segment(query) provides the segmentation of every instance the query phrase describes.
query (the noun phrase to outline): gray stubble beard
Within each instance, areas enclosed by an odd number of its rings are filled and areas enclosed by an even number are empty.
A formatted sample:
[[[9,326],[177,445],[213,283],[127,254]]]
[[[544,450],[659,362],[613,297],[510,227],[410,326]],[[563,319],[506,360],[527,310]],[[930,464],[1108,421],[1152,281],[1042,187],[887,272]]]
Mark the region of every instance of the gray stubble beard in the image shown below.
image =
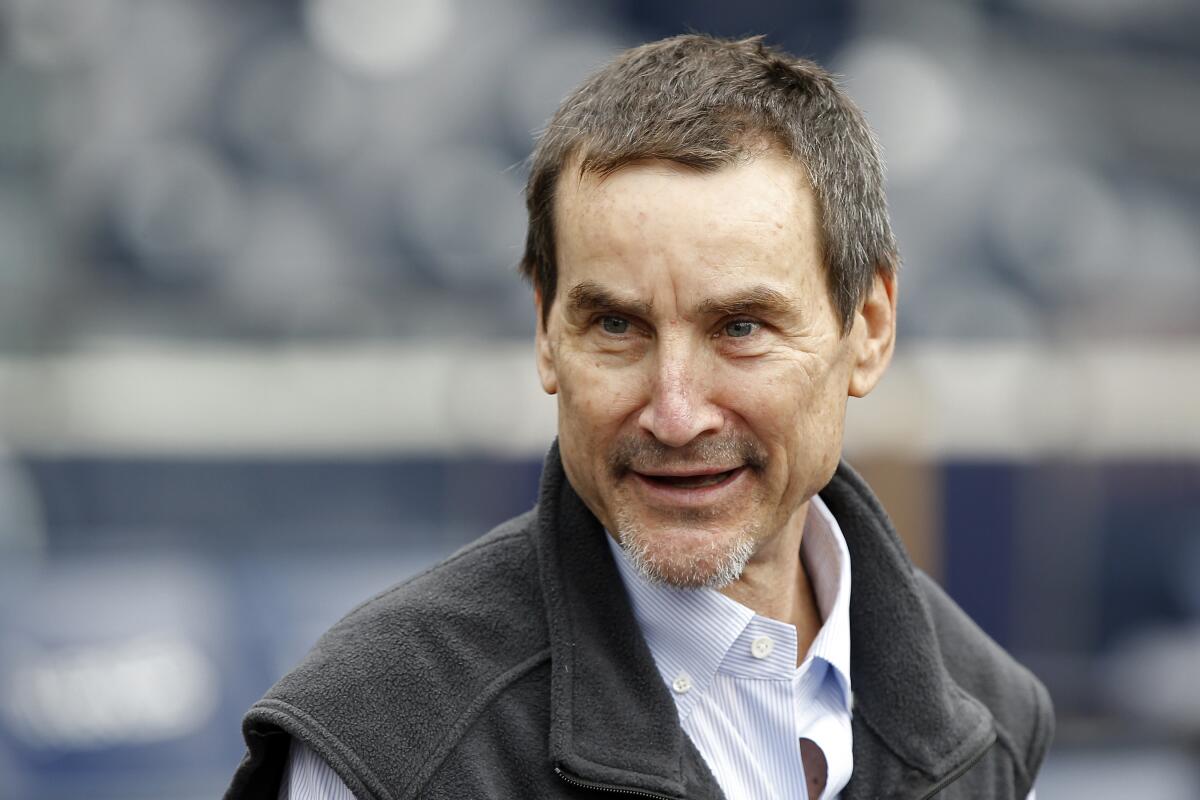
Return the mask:
[[[639,574],[650,582],[682,588],[705,588],[720,589],[738,580],[755,551],[755,538],[750,530],[740,530],[734,538],[725,541],[715,538],[706,549],[688,553],[684,563],[668,563],[653,552],[653,535],[637,524],[625,509],[620,509],[616,516],[618,542]]]
[[[617,540],[639,573],[651,582],[685,588],[721,588],[738,580],[756,549],[755,527],[748,524],[731,539],[714,537],[707,548],[688,553],[684,563],[670,563],[654,554],[654,532],[641,527],[629,511],[629,497],[618,497],[621,506],[614,512]],[[697,441],[685,448],[670,448],[653,439],[626,436],[618,440],[607,459],[612,480],[620,482],[633,470],[668,466],[674,463],[736,463],[749,470],[760,472],[766,468],[767,454],[761,444],[751,437],[735,435]],[[695,509],[681,512],[680,523],[713,522],[719,514],[713,509]]]

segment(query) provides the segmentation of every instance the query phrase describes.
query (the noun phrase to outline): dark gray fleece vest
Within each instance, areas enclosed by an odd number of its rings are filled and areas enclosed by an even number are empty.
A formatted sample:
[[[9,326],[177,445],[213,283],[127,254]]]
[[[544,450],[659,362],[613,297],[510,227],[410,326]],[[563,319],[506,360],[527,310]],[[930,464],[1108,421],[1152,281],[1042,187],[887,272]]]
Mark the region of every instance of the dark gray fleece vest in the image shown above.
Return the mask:
[[[226,799],[275,798],[291,736],[302,740],[324,757],[360,799],[616,797],[721,798],[719,786],[678,723],[674,705],[640,634],[600,526],[566,481],[555,446],[547,457],[538,505],[431,569],[367,601],[327,632],[301,664],[252,707],[243,722],[248,751],[234,777]],[[851,669],[855,700],[853,723],[855,770],[842,798],[1025,798],[1049,744],[1054,724],[1050,702],[1043,686],[982,633],[929,579],[913,568],[881,508],[861,479],[843,464],[821,495],[846,535],[852,562]]]

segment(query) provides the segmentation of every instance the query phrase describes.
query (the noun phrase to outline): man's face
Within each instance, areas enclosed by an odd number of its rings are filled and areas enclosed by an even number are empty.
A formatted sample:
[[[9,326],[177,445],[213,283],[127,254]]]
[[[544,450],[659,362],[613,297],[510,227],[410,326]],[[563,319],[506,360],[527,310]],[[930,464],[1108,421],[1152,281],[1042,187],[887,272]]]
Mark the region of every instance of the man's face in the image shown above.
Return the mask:
[[[628,165],[603,179],[566,171],[557,194],[558,291],[545,329],[538,332],[538,365],[544,388],[558,396],[559,445],[567,477],[586,504],[650,577],[680,586],[722,586],[737,578],[748,559],[768,558],[786,530],[801,526],[808,499],[828,482],[840,456],[846,397],[867,392],[878,376],[863,373],[869,336],[860,313],[850,334],[842,337],[822,268],[817,205],[797,166],[770,150],[749,162],[704,174],[670,162],[651,160]]]

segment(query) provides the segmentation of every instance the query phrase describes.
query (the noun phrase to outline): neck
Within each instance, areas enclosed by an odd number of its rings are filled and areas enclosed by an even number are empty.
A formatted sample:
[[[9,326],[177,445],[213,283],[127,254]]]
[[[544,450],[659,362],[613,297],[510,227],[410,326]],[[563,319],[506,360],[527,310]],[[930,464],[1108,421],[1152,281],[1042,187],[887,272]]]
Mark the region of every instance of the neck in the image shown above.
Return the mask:
[[[792,624],[797,630],[797,664],[802,662],[821,627],[821,619],[814,591],[800,555],[802,541],[808,510],[807,501],[797,511],[776,536],[762,544],[747,564],[738,580],[720,589],[721,593],[749,608],[759,615]]]

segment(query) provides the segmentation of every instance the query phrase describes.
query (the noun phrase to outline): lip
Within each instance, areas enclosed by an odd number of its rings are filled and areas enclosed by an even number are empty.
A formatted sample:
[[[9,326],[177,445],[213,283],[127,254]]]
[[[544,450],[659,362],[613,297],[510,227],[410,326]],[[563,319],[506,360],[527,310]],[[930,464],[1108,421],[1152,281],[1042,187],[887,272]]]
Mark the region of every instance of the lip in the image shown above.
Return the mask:
[[[718,502],[739,491],[747,478],[748,469],[745,465],[733,469],[711,468],[707,467],[696,469],[645,472],[631,471],[629,474],[642,495],[656,504],[679,507],[695,507],[708,506]],[[683,487],[667,485],[654,480],[655,477],[686,477],[718,474],[724,472],[731,472],[730,476],[719,483],[700,487]]]
[[[652,477],[700,477],[734,471],[741,467],[736,466],[700,466],[693,468],[679,468],[659,470],[632,470],[636,475]]]

